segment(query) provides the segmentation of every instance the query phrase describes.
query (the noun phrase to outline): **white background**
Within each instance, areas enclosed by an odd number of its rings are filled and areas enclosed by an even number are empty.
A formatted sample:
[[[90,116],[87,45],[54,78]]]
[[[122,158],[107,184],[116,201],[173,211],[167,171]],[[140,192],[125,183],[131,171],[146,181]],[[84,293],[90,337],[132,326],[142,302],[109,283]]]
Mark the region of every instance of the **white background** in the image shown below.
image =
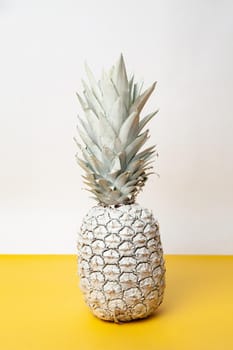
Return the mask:
[[[149,180],[143,194],[137,199],[141,204],[152,209],[160,221],[162,240],[165,253],[200,254],[229,254],[233,252],[232,220],[233,196],[232,186],[233,168],[232,152],[233,146],[233,2],[221,0],[173,0],[145,0],[141,1],[119,0],[78,1],[66,0],[14,1],[0,1],[0,253],[76,253],[76,233],[84,215],[94,203],[88,197],[88,192],[82,191],[81,172],[75,162],[74,155],[77,150],[72,139],[75,134],[76,114],[81,111],[74,92],[82,90],[80,81],[84,74],[83,63],[85,58],[98,78],[103,67],[109,68],[123,51],[129,72],[135,72],[139,79],[144,78],[146,86],[157,80],[157,88],[148,105],[148,110],[160,108],[160,113],[151,123],[151,144],[157,143],[160,156],[156,166],[160,179],[155,176]]]

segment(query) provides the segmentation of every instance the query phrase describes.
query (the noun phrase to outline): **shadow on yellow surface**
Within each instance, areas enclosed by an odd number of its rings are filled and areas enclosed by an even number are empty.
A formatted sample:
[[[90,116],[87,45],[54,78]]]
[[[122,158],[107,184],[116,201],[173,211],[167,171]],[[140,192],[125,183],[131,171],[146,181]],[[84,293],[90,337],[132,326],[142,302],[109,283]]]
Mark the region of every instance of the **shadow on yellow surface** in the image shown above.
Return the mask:
[[[104,349],[150,350],[154,349],[175,350],[191,349],[200,350],[217,350],[233,349],[232,329],[233,325],[233,304],[232,300],[233,292],[233,257],[228,256],[166,256],[167,277],[165,298],[163,303],[154,315],[147,319],[120,325],[102,321],[92,316],[82,299],[78,286],[76,257],[71,255],[1,255],[0,260],[0,350],[90,350]]]

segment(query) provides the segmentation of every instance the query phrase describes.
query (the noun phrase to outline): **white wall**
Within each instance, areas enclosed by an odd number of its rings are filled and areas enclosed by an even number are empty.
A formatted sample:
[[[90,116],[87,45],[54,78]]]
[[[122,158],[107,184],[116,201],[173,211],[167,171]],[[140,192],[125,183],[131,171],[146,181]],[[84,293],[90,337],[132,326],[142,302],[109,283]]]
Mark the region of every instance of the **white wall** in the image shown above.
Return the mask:
[[[160,220],[163,245],[166,253],[229,254],[233,252],[232,220],[233,196],[232,186],[233,170],[232,152],[233,102],[233,2],[221,0],[178,0],[146,0],[142,1],[120,0],[77,1],[67,0],[30,0],[12,1],[0,1],[0,199],[0,253],[74,253],[77,230],[85,213],[93,203],[88,197],[88,193],[81,190],[81,173],[74,160],[76,149],[72,139],[75,132],[76,114],[81,111],[74,93],[81,88],[80,80],[84,75],[83,63],[86,58],[97,77],[103,67],[110,67],[123,51],[129,71],[134,71],[139,78],[144,77],[146,85],[154,80],[158,81],[157,90],[152,97],[148,108],[160,108],[159,116],[151,123],[151,143],[158,143],[160,156],[156,169],[162,178],[151,178],[139,200],[142,205],[152,208]]]

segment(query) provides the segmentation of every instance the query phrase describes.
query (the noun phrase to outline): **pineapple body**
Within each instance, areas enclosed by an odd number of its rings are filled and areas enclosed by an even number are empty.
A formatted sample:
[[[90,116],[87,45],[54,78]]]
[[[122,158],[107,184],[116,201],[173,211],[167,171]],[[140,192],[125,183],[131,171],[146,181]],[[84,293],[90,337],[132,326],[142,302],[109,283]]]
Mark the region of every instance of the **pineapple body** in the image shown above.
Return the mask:
[[[80,281],[80,286],[83,292],[86,303],[97,317],[108,321],[123,322],[146,317],[153,313],[162,302],[165,284],[165,269],[158,223],[151,212],[137,204],[130,204],[117,207],[94,206],[85,217],[78,238],[78,266]]]

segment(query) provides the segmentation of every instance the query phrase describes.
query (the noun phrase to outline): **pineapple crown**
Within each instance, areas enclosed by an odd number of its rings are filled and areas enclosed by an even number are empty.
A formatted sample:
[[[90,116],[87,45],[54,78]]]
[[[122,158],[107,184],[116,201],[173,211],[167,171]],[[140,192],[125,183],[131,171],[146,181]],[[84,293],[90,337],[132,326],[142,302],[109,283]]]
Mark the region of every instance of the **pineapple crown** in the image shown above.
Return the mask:
[[[144,185],[148,177],[151,173],[152,166],[151,165],[153,156],[156,155],[154,146],[149,147],[142,151],[140,151],[142,147],[148,139],[148,130],[143,131],[144,127],[153,117],[158,111],[152,112],[140,120],[140,113],[155,87],[156,83],[154,83],[142,93],[142,84],[134,83],[134,75],[128,80],[123,56],[121,55],[115,66],[107,73],[103,71],[101,79],[97,82],[87,65],[85,65],[86,72],[89,82],[89,86],[82,80],[84,99],[77,92],[77,95],[84,113],[84,118],[78,117],[78,124],[77,128],[79,136],[82,141],[82,146],[75,138],[75,142],[83,154],[81,159],[77,153],[76,158],[78,163],[85,172],[84,180],[84,184],[88,186],[88,190],[101,205],[108,206],[134,203],[136,197],[138,193]]]

